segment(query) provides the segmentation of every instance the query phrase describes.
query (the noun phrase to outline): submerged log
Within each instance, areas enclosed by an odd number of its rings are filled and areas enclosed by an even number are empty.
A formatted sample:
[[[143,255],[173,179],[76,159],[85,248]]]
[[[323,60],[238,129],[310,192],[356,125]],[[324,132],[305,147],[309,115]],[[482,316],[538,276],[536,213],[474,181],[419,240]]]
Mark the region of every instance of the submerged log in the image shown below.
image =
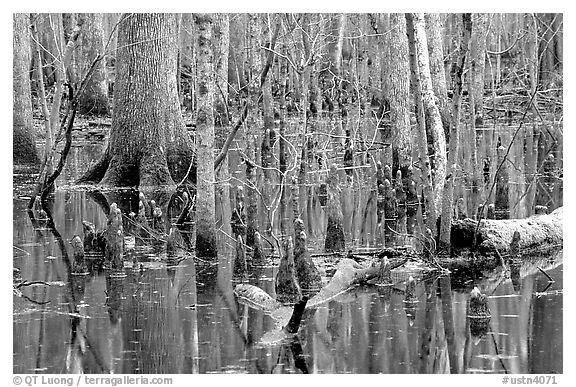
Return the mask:
[[[481,220],[478,230],[477,243],[477,251],[482,254],[489,255],[510,253],[510,247],[524,254],[556,248],[563,245],[563,209],[561,206],[550,214],[544,215],[535,215],[526,219]],[[471,249],[473,241],[473,236],[478,224],[476,220],[468,219],[453,222],[451,238],[452,248],[458,250]],[[519,241],[513,245],[514,235],[517,230]]]
[[[367,283],[369,280],[377,278],[379,271],[379,266],[366,267],[351,259],[343,258],[338,263],[336,272],[328,284],[321,289],[314,297],[310,298],[307,304],[307,308],[315,308],[331,300],[344,293],[354,286]],[[287,323],[291,315],[291,307],[283,305],[282,303],[272,297],[259,287],[248,284],[237,284],[234,289],[235,294],[242,302],[271,316],[283,325]]]
[[[288,237],[284,244],[284,253],[281,259],[277,275],[275,281],[276,300],[281,303],[286,304],[295,304],[300,300],[302,296],[300,287],[297,281],[294,264],[294,258],[293,245],[291,237]]]
[[[342,258],[338,263],[336,271],[330,282],[319,291],[314,297],[309,300],[308,307],[315,307],[333,299],[339,295],[347,291],[352,287],[359,284],[367,283],[368,281],[377,277],[380,271],[380,267],[376,266],[370,267],[366,267],[351,259],[346,258]]]

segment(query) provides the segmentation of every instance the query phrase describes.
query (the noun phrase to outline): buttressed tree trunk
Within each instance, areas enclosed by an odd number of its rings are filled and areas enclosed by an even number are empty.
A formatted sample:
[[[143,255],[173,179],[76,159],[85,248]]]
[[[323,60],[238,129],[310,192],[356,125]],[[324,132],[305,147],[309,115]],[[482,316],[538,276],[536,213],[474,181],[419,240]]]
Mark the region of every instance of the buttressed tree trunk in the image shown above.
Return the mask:
[[[35,136],[32,118],[32,110],[30,76],[31,50],[29,26],[30,22],[30,18],[28,14],[13,14],[14,29],[13,42],[13,160],[15,164],[24,163],[38,163],[39,160],[35,142]]]
[[[192,143],[184,127],[178,100],[176,75],[177,69],[177,17],[173,14],[126,14],[121,17],[118,30],[118,46],[116,62],[116,77],[114,89],[114,110],[110,138],[106,149],[101,159],[85,173],[79,182],[92,182],[107,186],[132,186],[147,187],[162,186],[168,188],[174,185],[174,180],[180,181],[187,175],[192,182],[195,178],[195,170],[191,165],[193,157]]]
[[[390,97],[391,119],[393,130],[393,172],[400,168],[403,176],[408,176],[408,168],[411,164],[411,158],[412,150],[410,130],[409,107],[409,95],[410,75],[408,51],[408,44],[406,32],[406,23],[404,14],[391,14],[390,19],[391,26],[390,41],[390,76],[389,85],[391,89],[388,93]]]
[[[78,44],[79,52],[77,59],[77,79],[82,79],[87,72],[95,58],[103,51],[105,44],[104,37],[103,18],[103,14],[95,13],[88,14],[78,14],[77,17],[83,20],[82,28],[84,32],[80,35]],[[105,61],[99,61],[94,71],[87,84],[84,92],[80,97],[78,108],[80,114],[104,115],[108,113],[108,86]]]
[[[195,47],[197,54],[197,83],[198,87],[197,104],[197,153],[199,162],[197,169],[196,238],[196,251],[199,256],[213,257],[217,255],[215,228],[215,179],[213,150],[214,146],[214,114],[213,109],[215,88],[212,39],[213,20],[211,14],[194,14],[194,22],[198,34]]]

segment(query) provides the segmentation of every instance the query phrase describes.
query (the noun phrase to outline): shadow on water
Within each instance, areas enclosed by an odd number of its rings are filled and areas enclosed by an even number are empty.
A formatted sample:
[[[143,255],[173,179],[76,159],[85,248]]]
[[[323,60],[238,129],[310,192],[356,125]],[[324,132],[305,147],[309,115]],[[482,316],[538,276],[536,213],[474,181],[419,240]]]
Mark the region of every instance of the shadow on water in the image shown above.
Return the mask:
[[[43,213],[38,207],[30,217],[26,211],[27,196],[35,177],[28,171],[14,172],[14,266],[25,281],[43,281],[42,285],[21,287],[23,297],[14,296],[13,373],[431,373],[562,373],[562,326],[563,278],[562,252],[530,263],[514,263],[479,277],[468,277],[460,273],[418,280],[413,286],[404,277],[392,286],[366,286],[355,288],[316,308],[305,310],[299,334],[291,339],[265,344],[262,339],[277,326],[272,317],[238,302],[233,293],[234,239],[227,224],[226,206],[219,206],[218,260],[210,263],[186,253],[194,239],[179,228],[175,248],[167,246],[166,239],[187,202],[182,192],[153,197],[165,215],[156,235],[136,230],[126,215],[123,228],[136,236],[125,251],[125,278],[118,278],[92,265],[89,275],[71,275],[72,237],[83,234],[82,220],[94,224],[97,229],[105,228],[111,203],[117,203],[124,215],[140,210],[137,191],[99,192],[67,187],[59,189]],[[494,176],[500,153],[498,143],[508,144],[510,129],[478,131],[479,159],[485,161],[481,182],[497,178],[497,187],[489,203],[493,203],[497,217],[525,217],[534,213],[535,206],[547,206],[550,211],[562,204],[562,141],[551,141],[542,129],[531,125],[521,136],[523,140],[514,145],[502,176]],[[382,225],[375,200],[377,193],[373,173],[374,160],[386,161],[384,152],[377,151],[349,179],[340,170],[346,247],[357,249],[412,243],[411,237],[388,232]],[[322,253],[326,223],[322,184],[326,173],[311,169],[300,205],[310,237],[307,244],[313,253]],[[275,296],[274,279],[278,269],[277,250],[264,263],[252,268],[247,281]],[[286,199],[274,213],[267,213],[260,202],[260,224],[270,226],[280,240],[290,224],[291,204],[289,188]],[[456,196],[463,198],[464,210],[470,217],[487,194],[486,185],[473,188],[471,175],[461,172]],[[470,291],[477,286],[487,297],[491,318],[482,322],[470,318],[467,313]],[[69,181],[98,154],[98,147],[72,150],[65,175]],[[230,188],[233,208],[234,196],[245,175],[237,153],[230,153]],[[407,235],[421,233],[422,211],[407,210],[408,221],[397,229],[391,219],[387,225]],[[333,273],[334,256],[314,256],[324,275]],[[263,232],[267,253],[275,244],[270,233]],[[274,184],[268,195],[280,194],[279,186]],[[102,257],[86,255],[90,262]]]

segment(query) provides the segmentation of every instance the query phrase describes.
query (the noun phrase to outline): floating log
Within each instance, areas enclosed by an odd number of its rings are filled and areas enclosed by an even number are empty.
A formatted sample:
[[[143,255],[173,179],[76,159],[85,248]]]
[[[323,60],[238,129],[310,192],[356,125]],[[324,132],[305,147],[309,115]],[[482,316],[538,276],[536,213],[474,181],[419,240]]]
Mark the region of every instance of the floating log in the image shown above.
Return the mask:
[[[552,249],[563,245],[563,206],[547,215],[535,215],[531,217],[522,219],[513,219],[493,220],[489,219],[481,220],[478,230],[476,251],[483,255],[506,254],[510,253],[510,247],[516,231],[519,235],[518,245],[513,247],[524,254]],[[471,218],[453,222],[451,238],[452,248],[457,250],[468,249],[472,247],[474,233],[479,223]]]
[[[336,165],[332,163],[326,183],[328,200],[327,201],[327,225],[325,243],[325,251],[328,253],[339,251],[344,251],[345,247],[345,240],[343,226],[343,216],[341,202],[341,190],[338,184],[338,178]]]
[[[275,281],[276,300],[281,303],[289,305],[297,303],[302,297],[301,289],[298,283],[295,270],[292,238],[290,236],[284,243],[284,253],[281,259],[277,275]]]

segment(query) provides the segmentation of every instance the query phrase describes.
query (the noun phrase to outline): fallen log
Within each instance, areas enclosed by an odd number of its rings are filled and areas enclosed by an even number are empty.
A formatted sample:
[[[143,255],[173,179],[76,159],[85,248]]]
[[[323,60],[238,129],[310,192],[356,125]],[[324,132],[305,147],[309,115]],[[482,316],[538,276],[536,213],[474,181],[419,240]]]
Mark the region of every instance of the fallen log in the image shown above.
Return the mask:
[[[481,220],[478,230],[476,251],[482,255],[488,255],[509,254],[512,246],[513,252],[519,251],[523,254],[528,254],[536,252],[542,252],[563,246],[563,206],[548,214],[541,214],[522,219],[509,219],[499,220],[485,219]],[[478,225],[477,221],[468,218],[463,220],[454,221],[452,225],[451,236],[452,249],[457,255],[463,250],[468,250],[472,248],[474,234]],[[516,231],[520,236],[519,242],[514,236]]]
[[[342,258],[339,262],[335,273],[329,283],[325,286],[313,297],[307,302],[307,308],[314,308],[331,300],[355,286],[361,284],[366,283],[370,280],[378,277],[380,270],[379,266],[366,267],[350,259]],[[286,325],[292,313],[292,308],[283,304],[270,296],[263,290],[253,285],[245,284],[239,284],[234,287],[234,292],[240,302],[262,311],[266,314],[271,316],[281,325]],[[388,264],[387,259],[385,264]]]

